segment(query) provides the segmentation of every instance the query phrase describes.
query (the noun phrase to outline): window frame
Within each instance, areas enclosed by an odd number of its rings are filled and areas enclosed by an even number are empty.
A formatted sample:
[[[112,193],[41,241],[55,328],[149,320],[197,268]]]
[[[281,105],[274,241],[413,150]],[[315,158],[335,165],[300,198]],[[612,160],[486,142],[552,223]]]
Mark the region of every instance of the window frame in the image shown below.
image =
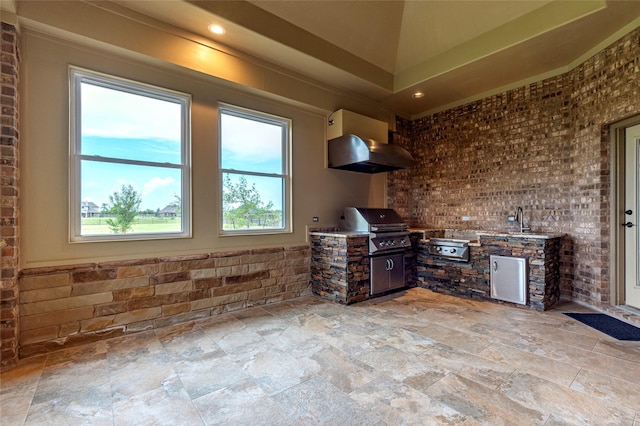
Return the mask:
[[[229,236],[239,236],[285,234],[293,232],[292,219],[292,180],[291,175],[292,119],[227,103],[218,102],[218,152],[219,206],[218,235],[222,237]],[[224,188],[224,181],[223,177],[225,173],[265,177],[277,177],[282,179],[282,206],[283,228],[224,230],[224,204],[223,200]],[[282,174],[272,173],[255,172],[249,170],[225,169],[221,166],[223,161],[222,152],[222,114],[232,115],[236,117],[255,121],[267,124],[280,126],[283,128],[281,144],[282,150]]]
[[[191,108],[192,98],[189,94],[137,81],[119,77],[74,66],[69,66],[69,203],[69,243],[171,239],[192,238],[192,211],[191,198],[192,178],[191,155]],[[182,230],[178,232],[159,232],[82,235],[81,220],[81,198],[82,178],[81,163],[84,160],[96,161],[114,164],[157,167],[165,169],[175,169],[180,171],[181,181],[181,212]],[[136,95],[179,104],[181,109],[181,132],[180,163],[164,163],[82,154],[81,113],[81,87],[83,82],[106,88]]]

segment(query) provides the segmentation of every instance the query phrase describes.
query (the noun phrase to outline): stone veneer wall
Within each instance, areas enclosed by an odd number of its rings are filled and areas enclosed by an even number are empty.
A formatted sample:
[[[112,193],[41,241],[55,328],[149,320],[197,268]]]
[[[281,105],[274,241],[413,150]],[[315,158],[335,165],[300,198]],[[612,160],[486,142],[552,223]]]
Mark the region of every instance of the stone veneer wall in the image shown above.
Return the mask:
[[[370,291],[370,273],[368,251],[368,236],[347,237],[343,236],[321,235],[311,233],[310,237],[311,253],[311,285],[313,293],[332,301],[345,304],[350,304],[368,299]]]
[[[491,300],[490,277],[490,255],[526,258],[528,267],[528,292],[527,305],[533,309],[541,311],[548,309],[558,301],[560,296],[560,267],[559,263],[561,242],[560,237],[546,239],[514,237],[495,235],[480,235],[480,246],[470,246],[470,259],[469,263],[446,260],[429,255],[427,243],[422,242],[418,244],[417,273],[418,285],[439,292],[484,300]]]
[[[489,301],[490,289],[489,260],[484,247],[469,246],[470,262],[459,262],[438,258],[430,255],[428,243],[420,242],[418,246],[417,257],[417,282],[418,286],[442,293]]]
[[[371,270],[370,263],[371,259],[368,253],[368,236],[337,234],[318,232],[311,232],[309,236],[311,248],[311,286],[313,293],[328,300],[346,304],[356,303],[371,298],[370,274]],[[424,233],[410,233],[411,245],[411,250],[407,250],[404,254],[405,287],[412,287],[416,286],[417,268],[417,257],[416,252]]]
[[[480,235],[480,242],[489,269],[490,255],[513,257],[522,257],[528,259],[528,305],[532,308],[538,310],[547,310],[560,299],[560,253],[562,238],[558,237],[543,239],[486,235]],[[487,268],[487,276],[490,280],[490,270]]]
[[[309,246],[297,246],[194,255],[95,263],[23,270],[19,276],[20,298],[20,358],[70,346],[207,317],[229,311],[286,300],[309,293]]]
[[[18,160],[19,156],[18,109],[18,86],[19,66],[18,35],[15,27],[2,21],[0,44],[1,86],[0,101],[1,115],[0,152],[0,225],[1,229],[0,246],[1,279],[0,284],[0,368],[4,369],[15,365],[18,357],[18,294],[19,296],[17,279],[19,260],[19,240],[18,205],[19,196],[18,181],[19,177]]]
[[[636,29],[567,73],[461,106],[411,121],[398,118],[393,142],[410,149],[418,164],[408,172],[389,173],[389,205],[409,219],[413,227],[494,230],[515,230],[515,226],[506,224],[506,216],[514,213],[517,206],[525,208],[525,218],[534,231],[555,234],[568,234],[561,249],[561,290],[563,295],[598,306],[609,304],[610,284],[609,280],[610,164],[610,141],[608,126],[617,121],[640,113],[640,29]],[[461,221],[462,216],[469,216],[471,221]]]

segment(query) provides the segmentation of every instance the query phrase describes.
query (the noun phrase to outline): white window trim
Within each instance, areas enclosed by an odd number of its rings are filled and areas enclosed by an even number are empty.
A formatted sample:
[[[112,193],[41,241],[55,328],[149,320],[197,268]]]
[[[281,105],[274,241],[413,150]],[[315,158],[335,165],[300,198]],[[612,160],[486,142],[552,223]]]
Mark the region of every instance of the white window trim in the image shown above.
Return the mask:
[[[69,243],[91,242],[191,238],[192,234],[191,215],[191,95],[184,93],[73,66],[69,66],[69,120],[70,124],[69,179]],[[182,181],[182,200],[182,232],[116,234],[100,235],[81,235],[81,162],[84,158],[94,161],[102,161],[121,164],[128,164],[180,169]],[[80,100],[82,81],[108,88],[116,89],[130,93],[168,101],[180,104],[182,112],[181,151],[182,164],[171,164],[122,159],[114,159],[81,154],[81,122],[80,117],[81,109]]]
[[[218,166],[219,172],[219,211],[218,231],[219,236],[239,236],[284,234],[293,232],[292,219],[291,149],[292,141],[292,120],[287,118],[225,103],[218,103],[218,156],[219,162]],[[224,230],[223,199],[223,173],[231,173],[270,177],[279,177],[283,179],[283,228]],[[247,119],[284,127],[282,143],[283,174],[258,173],[244,170],[222,169],[222,134],[221,115],[224,113]]]

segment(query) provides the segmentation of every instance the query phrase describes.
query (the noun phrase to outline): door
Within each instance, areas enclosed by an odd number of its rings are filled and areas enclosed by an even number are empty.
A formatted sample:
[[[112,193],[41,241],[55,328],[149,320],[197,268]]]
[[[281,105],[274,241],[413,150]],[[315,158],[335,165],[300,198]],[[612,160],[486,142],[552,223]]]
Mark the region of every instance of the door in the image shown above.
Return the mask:
[[[371,279],[370,277],[371,287],[371,294],[377,294],[385,291],[389,289],[388,259],[387,257],[383,256],[377,257],[371,257],[370,267],[370,271]]]
[[[402,253],[397,255],[393,256],[388,259],[389,265],[389,289],[394,289],[403,288],[405,285],[404,257]]]
[[[640,278],[638,274],[640,226],[638,228],[639,188],[640,150],[638,146],[640,142],[640,125],[636,125],[625,130],[625,207],[623,223],[624,231],[624,248],[625,304],[640,309]]]
[[[405,287],[404,264],[404,254],[398,254],[389,256],[377,256],[371,257],[370,269],[371,279],[371,294],[376,294],[390,290]]]
[[[521,304],[527,304],[527,260],[524,258],[508,257],[504,256],[490,255],[490,261],[491,269],[490,273],[491,291],[491,298]]]

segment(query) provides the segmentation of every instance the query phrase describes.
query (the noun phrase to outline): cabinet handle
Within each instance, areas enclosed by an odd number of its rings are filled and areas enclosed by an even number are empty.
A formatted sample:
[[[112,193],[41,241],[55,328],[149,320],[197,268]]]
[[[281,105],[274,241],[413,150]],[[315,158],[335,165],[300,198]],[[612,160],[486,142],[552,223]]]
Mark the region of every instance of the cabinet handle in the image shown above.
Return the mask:
[[[493,264],[493,268],[494,272],[498,270],[498,265],[497,261],[494,261]]]
[[[393,259],[389,259],[390,263],[390,267],[389,270],[393,270],[394,267],[394,263]]]

